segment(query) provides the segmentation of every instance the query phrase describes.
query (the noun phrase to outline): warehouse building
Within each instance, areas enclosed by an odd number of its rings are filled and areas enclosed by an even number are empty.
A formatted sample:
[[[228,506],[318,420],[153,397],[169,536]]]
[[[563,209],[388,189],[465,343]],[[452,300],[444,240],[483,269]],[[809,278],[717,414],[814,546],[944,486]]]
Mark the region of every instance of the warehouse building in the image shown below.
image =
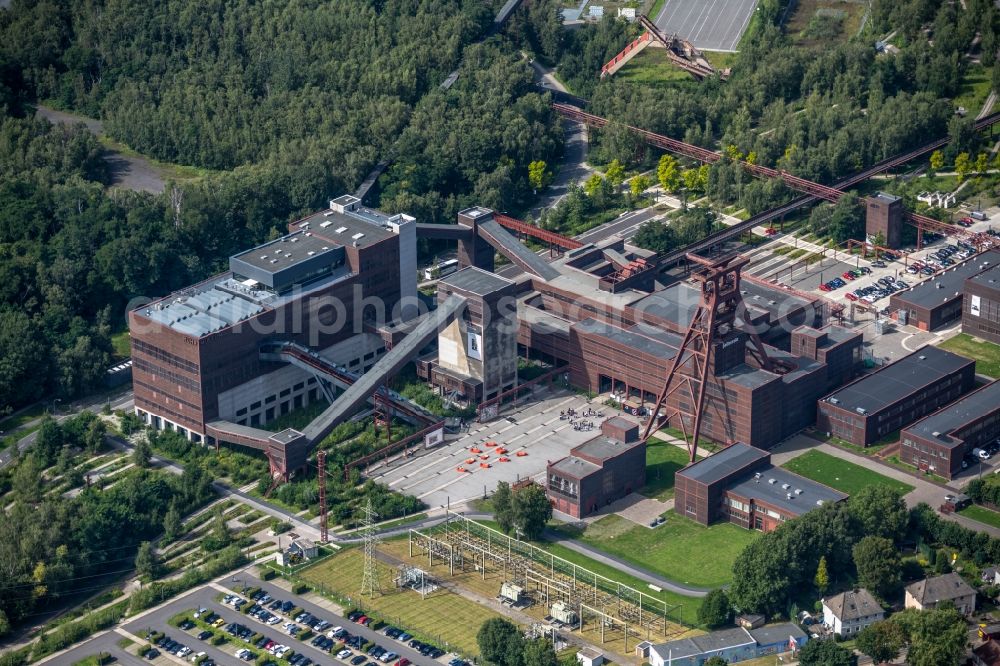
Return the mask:
[[[823,398],[818,404],[817,428],[830,434],[859,446],[867,446],[907,426],[962,396],[973,388],[975,381],[975,361],[932,346],[928,346],[855,381]]]
[[[992,443],[1000,437],[1000,381],[994,381],[902,430],[901,435],[901,460],[924,471],[929,471],[950,479],[961,471],[963,457],[974,450]]]
[[[1000,264],[1000,251],[990,251],[971,258],[963,263],[952,267],[908,289],[893,294],[890,298],[889,309],[899,323],[914,326],[927,331],[935,330],[962,317],[963,313],[963,293],[968,279]]]
[[[572,449],[569,455],[557,461],[549,463],[547,469],[547,493],[555,509],[574,518],[582,518],[645,486],[646,460],[646,442],[639,439],[638,425],[622,417],[611,417],[601,424],[601,435]]]
[[[770,464],[770,453],[740,442],[730,446],[677,472],[675,476],[675,511],[706,526],[722,518],[745,528],[769,532],[785,522],[825,504],[844,501],[847,495],[821,484]]]
[[[1000,345],[1000,262],[991,268],[965,280],[962,316],[962,332]]]

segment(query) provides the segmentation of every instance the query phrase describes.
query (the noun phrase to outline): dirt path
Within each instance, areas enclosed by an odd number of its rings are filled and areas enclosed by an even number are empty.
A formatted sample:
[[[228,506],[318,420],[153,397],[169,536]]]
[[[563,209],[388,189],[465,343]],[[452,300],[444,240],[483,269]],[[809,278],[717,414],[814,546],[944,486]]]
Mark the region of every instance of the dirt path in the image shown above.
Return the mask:
[[[117,186],[132,190],[149,192],[157,194],[164,191],[165,181],[161,172],[146,159],[138,156],[127,156],[114,150],[105,150],[105,158],[110,168],[113,186]],[[103,135],[103,125],[99,120],[60,111],[39,105],[36,110],[36,116],[44,118],[55,124],[70,124],[83,123],[91,133],[97,136]]]

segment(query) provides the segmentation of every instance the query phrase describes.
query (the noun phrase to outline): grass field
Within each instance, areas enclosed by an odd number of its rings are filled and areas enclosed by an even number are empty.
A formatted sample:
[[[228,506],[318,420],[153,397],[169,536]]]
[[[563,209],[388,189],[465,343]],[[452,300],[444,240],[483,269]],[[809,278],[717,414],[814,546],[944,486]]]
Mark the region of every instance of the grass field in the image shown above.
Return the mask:
[[[579,540],[677,582],[703,587],[717,587],[731,583],[733,562],[744,547],[757,537],[757,533],[724,521],[705,527],[671,511],[666,514],[666,523],[654,529],[638,525],[616,515],[606,516],[588,527]]]
[[[674,473],[683,468],[688,463],[688,455],[685,450],[672,444],[651,438],[647,443],[646,466],[646,484],[639,492],[648,497],[664,500],[674,497]]]
[[[970,117],[974,117],[978,114],[990,92],[991,84],[991,71],[980,65],[970,63],[962,79],[960,90],[958,95],[954,100],[955,107],[964,107]]]
[[[127,330],[112,334],[111,339],[115,359],[125,359],[131,356],[130,339],[129,332]]]
[[[971,505],[957,512],[960,514],[971,519],[991,526],[1000,528],[1000,513],[990,509],[976,505]]]
[[[816,450],[812,450],[785,463],[783,467],[791,471],[846,493],[853,494],[869,485],[883,485],[898,489],[904,494],[913,490],[913,486],[888,477],[866,468]]]
[[[485,620],[500,616],[491,610],[451,592],[439,588],[422,599],[416,591],[395,589],[392,581],[397,572],[386,564],[378,562],[382,593],[371,599],[365,597],[362,602],[366,611],[373,610],[384,619],[438,644],[443,648],[457,649],[468,655],[478,655],[478,650],[475,639],[476,630]],[[363,552],[353,549],[337,555],[301,572],[302,578],[322,588],[335,591],[344,598],[359,599],[363,568]]]
[[[674,87],[680,85],[694,84],[691,75],[671,63],[666,54],[666,49],[653,47],[647,47],[622,67],[614,76],[618,79],[645,86],[656,87]]]
[[[976,372],[993,378],[1000,378],[1000,345],[977,339],[963,333],[937,345],[941,348],[976,360]]]
[[[844,0],[799,0],[798,5],[786,23],[786,32],[797,45],[822,47],[834,42],[846,41],[858,33],[865,10],[865,4]],[[835,20],[833,16],[841,17]]]
[[[679,621],[692,626],[697,624],[697,611],[700,599],[688,597],[668,591],[656,592],[650,589],[646,582],[611,566],[598,562],[563,545],[547,541],[531,542],[542,549],[599,575],[632,587],[676,607],[671,613],[671,619]],[[568,538],[580,539],[580,533],[572,529],[562,531]],[[475,521],[497,530],[498,526],[494,521],[478,519]]]

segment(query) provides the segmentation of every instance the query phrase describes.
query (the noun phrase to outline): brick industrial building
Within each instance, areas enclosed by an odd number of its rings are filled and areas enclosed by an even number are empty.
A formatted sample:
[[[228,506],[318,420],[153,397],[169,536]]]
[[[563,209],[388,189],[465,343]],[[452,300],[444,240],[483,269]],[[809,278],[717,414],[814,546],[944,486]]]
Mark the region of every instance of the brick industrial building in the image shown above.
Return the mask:
[[[151,426],[172,429],[196,441],[228,442],[276,452],[295,448],[295,462],[301,464],[310,446],[367,399],[404,363],[416,359],[419,373],[446,393],[474,404],[496,400],[516,389],[518,353],[564,367],[571,385],[649,404],[661,389],[699,300],[699,287],[679,280],[665,286],[650,253],[625,246],[621,239],[576,248],[549,264],[502,228],[503,217],[478,206],[461,212],[455,225],[421,224],[406,215],[388,215],[363,207],[353,196],[332,199],[330,208],[291,224],[287,235],[231,257],[229,271],[130,312],[136,411]],[[748,278],[740,281],[741,303],[736,320],[710,351],[702,434],[719,442],[745,441],[765,449],[815,421],[815,400],[856,373],[860,365],[861,335],[828,323],[833,310],[821,299]],[[462,270],[440,281],[437,311],[441,329],[433,332],[431,315],[416,317],[417,237],[457,239]],[[261,427],[282,415],[321,399],[334,402],[306,431],[272,434]],[[511,281],[492,273],[496,251],[526,272]],[[395,411],[413,415],[420,409],[396,396]],[[295,465],[272,459],[272,467],[286,476]],[[427,352],[428,330],[437,335],[437,352]],[[664,407],[684,407],[683,399],[673,395]],[[348,401],[338,393],[358,384]],[[682,417],[669,425],[689,428]],[[751,327],[763,344],[754,345]]]
[[[996,273],[990,270],[1000,264],[1000,252],[990,251],[971,258],[961,264],[952,267],[910,288],[893,294],[890,298],[889,309],[898,321],[928,331],[935,330],[962,317],[967,308],[963,308],[963,293],[969,280],[985,271]]]
[[[748,529],[771,531],[785,521],[799,516],[826,503],[843,501],[848,495],[770,464],[770,453],[740,442],[730,446],[677,472],[675,476],[675,511],[704,525],[708,525],[720,519],[729,521]]]
[[[576,518],[582,518],[644,486],[646,467],[646,443],[640,440],[637,425],[621,417],[611,417],[601,424],[601,435],[572,449],[569,455],[547,465],[547,493],[555,509]]]
[[[965,394],[973,388],[975,380],[975,361],[932,346],[928,346],[860,378],[825,397],[818,404],[817,428],[859,446],[867,446],[905,427]]]
[[[362,321],[377,324],[375,307],[369,305],[357,320],[336,322],[340,313],[328,303],[340,301],[349,317],[365,298],[377,297],[390,308],[398,308],[402,296],[416,297],[415,249],[407,237],[413,235],[413,218],[386,215],[360,208],[351,196],[332,202],[330,210],[298,221],[290,234],[230,258],[230,271],[129,313],[132,344],[136,412],[151,425],[173,429],[199,442],[207,435],[206,424],[218,418],[256,427],[320,397],[316,381],[300,369],[260,360],[259,345],[273,335],[328,351],[332,360],[363,372],[384,350],[383,340],[361,328]]]
[[[992,443],[1000,437],[1000,380],[986,385],[905,428],[901,432],[901,460],[922,470],[928,470],[949,479],[961,471],[963,457],[976,449]]]
[[[962,311],[962,332],[1000,345],[1000,262],[997,262],[989,269],[966,279],[964,286],[964,295]]]
[[[617,392],[623,398],[646,403],[655,402],[698,301],[698,292],[690,283],[678,282],[652,293],[635,288],[606,292],[600,288],[617,262],[636,260],[619,242],[603,247],[586,246],[553,263],[560,275],[548,280],[532,278],[518,307],[520,326],[518,340],[522,354],[568,366],[570,383],[597,393]],[[824,304],[773,285],[744,279],[740,286],[745,307],[741,313],[741,326],[752,325],[759,333],[768,355],[781,369],[765,370],[749,348],[750,337],[742,330],[735,330],[713,350],[702,429],[703,436],[721,442],[745,441],[765,449],[815,421],[815,401],[832,387],[856,375],[861,363],[861,334],[833,325],[827,325]],[[667,406],[676,407],[681,398],[672,396]]]

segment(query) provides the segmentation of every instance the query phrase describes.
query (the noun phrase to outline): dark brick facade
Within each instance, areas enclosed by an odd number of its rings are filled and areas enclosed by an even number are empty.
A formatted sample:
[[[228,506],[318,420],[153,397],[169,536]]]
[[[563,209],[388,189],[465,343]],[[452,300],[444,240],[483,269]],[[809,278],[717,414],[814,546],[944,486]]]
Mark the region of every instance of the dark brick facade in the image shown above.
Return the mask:
[[[601,423],[602,436],[574,448],[567,457],[547,464],[547,493],[555,509],[576,518],[582,518],[644,486],[646,470],[646,443],[638,440],[638,426],[620,417],[614,417]]]
[[[292,341],[318,348],[330,346],[372,327],[382,318],[391,318],[400,298],[398,236],[391,236],[359,247],[348,245],[344,248],[350,273],[327,287],[286,299],[278,307],[268,307],[252,318],[200,337],[193,337],[148,318],[147,313],[156,303],[128,312],[134,364],[133,379],[136,408],[150,415],[157,427],[177,425],[199,442],[206,435],[205,424],[219,417],[218,397],[220,393],[277,369],[279,365],[259,360],[258,348],[263,341],[275,338]],[[210,286],[229,274],[223,274],[192,288]],[[189,289],[164,299],[168,302],[193,290]],[[331,303],[343,304],[335,308]]]
[[[996,267],[975,277],[967,279],[964,286],[964,294],[962,312],[962,332],[1000,345],[1000,267]]]
[[[816,428],[859,446],[868,446],[961,397],[973,388],[975,381],[975,361],[928,346],[855,381],[819,401]],[[908,373],[907,381],[897,381],[891,375]],[[860,401],[852,396],[862,396]],[[939,362],[946,368],[938,368]]]
[[[827,503],[841,501],[847,498],[845,494],[770,464],[770,455],[766,452],[743,443],[736,443],[675,473],[675,512],[706,526],[720,520],[726,520],[744,528],[770,532],[781,524]]]
[[[1000,437],[1000,382],[992,382],[901,431],[901,460],[922,470],[928,470],[946,478],[952,478],[962,470],[962,458],[977,448],[981,448],[994,442]]]

